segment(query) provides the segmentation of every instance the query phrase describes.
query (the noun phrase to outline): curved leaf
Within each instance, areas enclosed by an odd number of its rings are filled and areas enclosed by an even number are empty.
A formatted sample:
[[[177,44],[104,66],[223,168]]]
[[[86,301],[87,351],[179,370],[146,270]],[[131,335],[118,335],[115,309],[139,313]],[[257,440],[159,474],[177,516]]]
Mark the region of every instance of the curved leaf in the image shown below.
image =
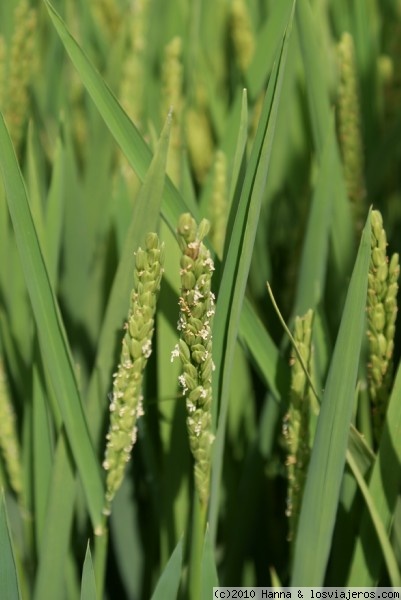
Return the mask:
[[[370,256],[371,236],[370,213],[363,232],[359,251],[348,290],[346,302],[323,396],[302,502],[295,548],[291,586],[322,586],[332,539],[342,479],[353,406],[361,345],[363,336],[367,290],[367,279]]]
[[[93,449],[78,390],[73,364],[56,298],[49,277],[32,216],[24,183],[3,117],[0,114],[0,165],[6,190],[8,204],[27,287],[35,318],[43,361],[55,393],[66,429],[68,438],[87,498],[89,509],[94,527],[98,526],[101,522],[104,495],[99,463]]]

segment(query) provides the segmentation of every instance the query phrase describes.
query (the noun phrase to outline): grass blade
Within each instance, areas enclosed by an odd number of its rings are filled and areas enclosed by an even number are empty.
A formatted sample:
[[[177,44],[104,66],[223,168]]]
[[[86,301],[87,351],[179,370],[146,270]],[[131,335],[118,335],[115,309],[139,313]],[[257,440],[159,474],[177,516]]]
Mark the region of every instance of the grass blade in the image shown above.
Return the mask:
[[[351,424],[348,446],[348,450],[352,456],[362,474],[366,478],[373,463],[375,458],[374,452],[370,449],[362,435]]]
[[[135,126],[124,111],[115,97],[102,78],[92,65],[80,47],[69,32],[64,22],[50,3],[45,0],[51,20],[84,84],[109,129],[141,181],[143,181],[150,164],[152,155],[150,150]],[[196,218],[198,210],[195,204],[187,205],[169,178],[166,179],[165,202],[162,207],[162,214],[169,226],[174,232],[180,214],[189,210]]]
[[[182,558],[182,541],[180,540],[173,552],[159,580],[151,600],[176,600],[181,576]]]
[[[81,600],[96,600],[97,598],[95,577],[94,572],[90,548],[89,541],[88,543],[83,568],[82,576],[81,589],[81,594],[80,596]]]
[[[16,568],[12,546],[11,537],[7,517],[4,496],[1,492],[0,503],[0,589],[2,598],[7,598],[7,600],[19,600],[20,598],[19,588]]]
[[[33,373],[33,457],[34,479],[34,501],[36,518],[35,519],[35,529],[38,555],[39,553],[47,516],[46,508],[50,485],[51,470],[53,458],[53,452],[48,412],[46,404],[46,398],[39,370],[35,365]]]
[[[293,313],[294,315],[303,315],[311,308],[315,310],[323,295],[325,287],[329,236],[332,211],[332,203],[334,196],[331,176],[334,162],[334,150],[332,145],[326,140],[323,151],[318,178],[311,206],[305,240],[303,248],[298,280],[297,293]]]
[[[103,485],[100,473],[100,468],[92,446],[76,382],[72,360],[68,347],[60,314],[34,225],[24,184],[4,120],[1,115],[0,120],[0,164],[6,189],[8,204],[26,282],[37,327],[42,355],[51,380],[65,425],[69,441],[82,481],[87,497],[89,509],[94,527],[100,524],[102,516],[103,500]]]
[[[47,201],[47,208],[45,218],[45,224],[47,231],[47,248],[48,250],[47,261],[49,273],[54,286],[57,280],[58,265],[61,252],[61,235],[64,213],[64,205],[66,193],[65,160],[65,150],[59,137],[56,143],[56,147],[54,165]]]
[[[271,13],[258,33],[258,35],[254,57],[246,74],[246,78],[251,98],[254,100],[266,84],[266,77],[273,65],[277,49],[280,43],[280,36],[288,21],[292,4],[290,0],[283,0],[272,5]]]
[[[238,135],[233,161],[231,176],[229,195],[230,202],[232,202],[237,187],[245,152],[247,139],[248,121],[248,103],[246,90],[243,90],[241,108],[241,112]]]
[[[386,530],[390,530],[396,505],[401,479],[399,466],[401,462],[401,406],[399,400],[401,392],[401,367],[399,366],[389,403],[388,410],[379,448],[369,481],[369,491]],[[374,533],[371,528],[369,515],[365,512],[362,516],[359,536],[355,549],[348,580],[348,585],[358,585],[371,586],[376,585],[380,575],[382,564],[382,550]]]
[[[385,561],[390,579],[391,586],[396,587],[400,587],[401,583],[400,573],[398,569],[397,560],[395,556],[389,539],[387,533],[371,495],[368,487],[351,454],[347,451],[347,462],[351,469],[364,498],[367,509],[374,526],[375,531],[378,538]]]
[[[252,308],[250,302],[245,298],[240,320],[240,337],[250,352],[254,361],[266,384],[272,393],[276,400],[280,400],[286,392],[286,383],[289,379],[289,367],[279,352],[269,334]]]
[[[214,336],[214,356],[217,376],[214,382],[214,397],[221,400],[220,414],[214,452],[210,513],[210,524],[211,538],[215,538],[216,532],[217,512],[225,433],[232,364],[240,317],[259,217],[262,198],[264,190],[273,140],[286,57],[295,3],[285,32],[281,50],[270,79],[260,123],[254,144],[238,206],[226,257],[220,287],[220,295],[217,303]]]
[[[68,553],[74,509],[74,501],[76,490],[75,474],[70,460],[65,432],[62,428],[59,435],[54,457],[49,494],[47,504],[46,520],[41,541],[33,598],[36,600],[40,600],[46,597],[53,598],[62,597],[65,584],[64,578],[66,561],[68,557]]]
[[[114,551],[118,565],[118,571],[127,592],[128,597],[135,598],[140,596],[142,581],[142,575],[145,563],[146,549],[143,548],[140,531],[140,518],[136,506],[132,507],[132,497],[134,497],[135,492],[132,479],[129,476],[123,479],[122,485],[115,498],[112,514],[110,518],[110,546]]]
[[[330,180],[333,186],[336,200],[333,205],[332,226],[332,235],[331,240],[337,273],[342,284],[348,278],[354,254],[353,230],[351,213],[343,179],[342,170],[330,105],[328,83],[320,49],[318,45],[319,33],[310,4],[305,0],[299,0],[297,7],[297,26],[305,69],[310,119],[311,117],[315,145],[319,163],[322,159],[326,138],[329,145],[334,151],[334,161]]]
[[[323,397],[303,498],[296,541],[291,586],[323,586],[324,579],[334,526],[344,465],[353,406],[360,351],[364,327],[368,269],[370,257],[370,215],[364,229],[359,251],[348,290],[346,302]]]

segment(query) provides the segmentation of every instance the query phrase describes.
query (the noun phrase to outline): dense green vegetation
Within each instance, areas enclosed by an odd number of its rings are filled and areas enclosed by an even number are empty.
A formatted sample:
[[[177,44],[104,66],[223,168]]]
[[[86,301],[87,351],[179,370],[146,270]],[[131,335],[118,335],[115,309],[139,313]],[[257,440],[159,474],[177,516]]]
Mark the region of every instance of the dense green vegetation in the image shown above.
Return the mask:
[[[401,586],[401,471],[400,336],[396,326],[401,221],[400,158],[401,3],[397,0],[180,0],[2,1],[0,8],[0,382],[0,597],[8,598],[210,599],[213,585],[241,586]]]

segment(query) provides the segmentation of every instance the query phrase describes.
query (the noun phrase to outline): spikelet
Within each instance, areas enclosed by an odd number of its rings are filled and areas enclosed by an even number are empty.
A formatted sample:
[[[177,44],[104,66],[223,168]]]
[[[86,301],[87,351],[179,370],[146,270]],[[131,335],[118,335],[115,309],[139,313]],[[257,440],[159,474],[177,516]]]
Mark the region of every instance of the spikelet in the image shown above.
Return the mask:
[[[110,406],[110,424],[103,466],[107,473],[106,481],[105,514],[110,514],[111,503],[123,479],[126,464],[129,460],[132,448],[136,440],[137,429],[136,424],[137,420],[143,413],[142,383],[144,370],[151,352],[151,340],[153,334],[157,295],[159,291],[163,269],[164,255],[163,246],[159,244],[158,235],[151,233],[146,236],[146,250],[138,249],[135,260],[134,285],[131,295],[131,303],[125,335],[123,339],[120,363],[114,377],[112,399]]]
[[[356,227],[359,232],[362,228],[366,210],[365,202],[366,198],[366,190],[364,178],[364,156],[361,129],[361,123],[358,93],[358,84],[354,52],[354,45],[352,36],[348,33],[344,33],[338,45],[338,50],[340,77],[338,100],[338,126],[345,178],[348,196],[352,204]]]
[[[173,110],[173,115],[167,164],[167,173],[178,188],[181,180],[181,165],[182,131],[182,114],[184,103],[182,92],[183,88],[183,69],[181,60],[182,48],[182,41],[180,37],[174,37],[167,45],[165,49],[162,70],[162,119],[164,120],[171,109]]]
[[[185,125],[186,141],[192,166],[196,179],[199,184],[203,183],[210,169],[213,159],[214,145],[212,129],[208,113],[207,106],[206,93],[201,84],[197,84],[194,103],[186,110],[185,117]]]
[[[378,57],[377,61],[377,65],[378,77],[379,81],[382,86],[387,86],[393,84],[394,74],[394,63],[391,57],[387,55],[383,54]]]
[[[209,119],[205,110],[199,107],[194,108],[192,107],[186,111],[186,137],[189,154],[196,179],[199,184],[203,183],[209,171],[212,162],[213,152],[213,142]]]
[[[21,497],[22,491],[22,478],[20,456],[20,450],[16,428],[15,417],[11,402],[2,358],[0,356],[0,447],[11,486],[18,497]]]
[[[372,234],[371,241],[371,257],[368,278],[368,296],[367,303],[369,354],[369,392],[372,406],[373,426],[376,442],[379,441],[387,404],[392,375],[392,360],[394,345],[395,324],[397,312],[397,303],[398,281],[400,271],[398,254],[393,254],[389,263],[386,252],[387,240],[380,211],[372,210],[371,217]]]
[[[219,149],[215,155],[213,187],[212,201],[209,212],[211,224],[211,232],[210,237],[214,248],[220,260],[223,254],[227,223],[228,213],[227,167],[227,162],[225,153]]]
[[[244,0],[234,0],[231,6],[230,23],[230,31],[234,49],[237,64],[242,74],[246,71],[252,60],[255,49],[255,40],[250,16],[247,4]]]
[[[121,28],[121,24],[123,15],[118,3],[116,0],[90,0],[90,5],[94,19],[105,38],[109,41],[114,40]]]
[[[144,87],[146,69],[145,60],[146,46],[149,24],[149,4],[150,0],[139,0],[132,5],[130,16],[130,46],[123,67],[122,78],[120,86],[120,93],[121,103],[129,116],[139,131],[144,132],[143,124],[145,100],[145,85]],[[140,185],[140,181],[137,175],[129,164],[124,154],[119,151],[118,158],[118,164],[131,196],[136,197]]]
[[[307,469],[310,456],[309,435],[309,426],[311,406],[311,388],[299,359],[293,350],[291,360],[292,366],[290,400],[288,412],[284,419],[283,431],[287,450],[287,459],[286,463],[288,476],[288,488],[286,513],[289,518],[289,540],[294,542],[296,533]],[[297,347],[309,373],[312,369],[312,333],[313,311],[309,310],[303,318],[295,317],[294,337]]]
[[[145,72],[144,55],[146,48],[146,42],[148,30],[149,4],[149,0],[137,0],[132,8],[131,16],[130,39],[130,48],[123,67],[123,75],[121,83],[120,94],[122,104],[127,113],[138,128],[141,129],[144,104],[144,84]]]
[[[21,0],[15,9],[14,18],[14,32],[12,37],[10,50],[8,54],[8,65],[6,83],[3,100],[5,117],[14,145],[18,149],[22,139],[25,123],[27,119],[29,106],[28,87],[35,71],[36,59],[36,53],[34,49],[36,26],[36,11],[30,8],[26,0]]]
[[[212,358],[212,324],[215,310],[214,303],[214,296],[211,290],[211,280],[214,266],[210,253],[202,241],[209,231],[209,224],[207,220],[202,220],[198,229],[195,220],[187,213],[180,217],[177,231],[179,244],[182,251],[181,264],[181,287],[179,329],[182,338],[172,352],[172,360],[179,356],[182,362],[183,372],[178,379],[186,399],[187,415],[187,425],[190,446],[194,461],[195,485],[202,505],[207,506],[209,495],[212,444],[214,439],[211,428],[212,378],[214,366]]]
[[[397,9],[397,15],[395,19],[388,20],[386,26],[386,32],[383,41],[383,48],[387,54],[378,57],[377,71],[379,82],[382,88],[383,100],[383,109],[384,124],[387,131],[394,128],[394,122],[398,117],[401,100],[401,88],[400,84],[401,76],[401,3],[394,4]]]

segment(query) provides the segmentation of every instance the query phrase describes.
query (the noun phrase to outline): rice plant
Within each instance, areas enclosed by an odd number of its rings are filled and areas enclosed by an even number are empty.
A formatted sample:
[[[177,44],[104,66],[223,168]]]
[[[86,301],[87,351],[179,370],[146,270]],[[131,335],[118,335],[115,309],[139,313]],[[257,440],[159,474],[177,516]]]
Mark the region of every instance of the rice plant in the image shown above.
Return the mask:
[[[0,597],[40,600],[74,599],[195,600],[211,598],[213,586],[401,586],[401,406],[400,335],[397,320],[401,211],[398,169],[400,156],[401,2],[282,0],[104,0],[97,2],[2,0],[0,12]]]

